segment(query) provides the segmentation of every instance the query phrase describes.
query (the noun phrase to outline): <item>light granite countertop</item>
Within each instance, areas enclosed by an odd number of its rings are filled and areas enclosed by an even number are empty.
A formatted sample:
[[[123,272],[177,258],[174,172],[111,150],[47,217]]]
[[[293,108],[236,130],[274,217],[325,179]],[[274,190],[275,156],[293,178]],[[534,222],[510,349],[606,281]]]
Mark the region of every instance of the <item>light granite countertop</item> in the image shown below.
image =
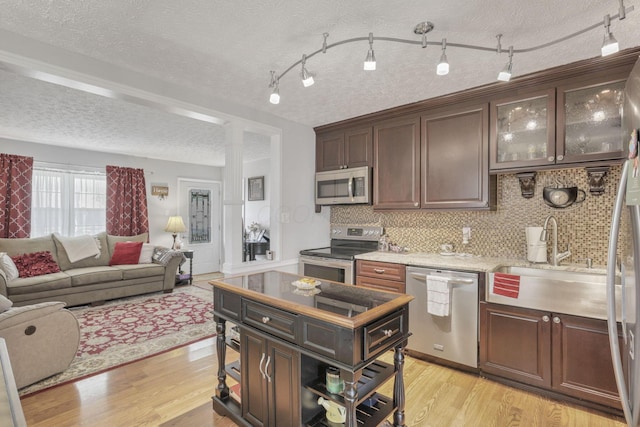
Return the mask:
[[[552,266],[548,264],[544,264],[532,263],[522,259],[501,257],[487,257],[456,253],[452,255],[442,255],[438,253],[416,252],[401,252],[403,253],[375,251],[357,255],[356,254],[355,259],[394,263],[423,267],[480,272],[491,272],[504,265],[523,267],[530,267],[542,269],[559,269],[569,271],[607,274],[605,267],[599,266],[589,269],[582,265],[563,264],[559,266]]]

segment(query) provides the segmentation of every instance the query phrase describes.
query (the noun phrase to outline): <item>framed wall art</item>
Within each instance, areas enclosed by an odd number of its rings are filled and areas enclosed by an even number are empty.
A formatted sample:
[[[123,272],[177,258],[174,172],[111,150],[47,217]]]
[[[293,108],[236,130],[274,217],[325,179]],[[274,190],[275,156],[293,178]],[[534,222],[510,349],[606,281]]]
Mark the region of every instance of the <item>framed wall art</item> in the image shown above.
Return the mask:
[[[248,178],[248,196],[247,201],[257,201],[264,200],[264,175],[259,177],[254,177]]]

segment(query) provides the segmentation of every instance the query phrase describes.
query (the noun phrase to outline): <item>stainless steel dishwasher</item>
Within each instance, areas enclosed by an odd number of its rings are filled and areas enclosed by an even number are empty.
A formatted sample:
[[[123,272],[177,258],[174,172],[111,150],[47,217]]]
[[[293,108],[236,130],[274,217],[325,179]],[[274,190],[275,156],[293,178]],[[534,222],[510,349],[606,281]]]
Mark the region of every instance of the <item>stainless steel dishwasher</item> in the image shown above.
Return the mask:
[[[478,368],[478,273],[473,273],[407,266],[406,293],[415,297],[409,307],[409,329],[412,334],[409,340],[407,348],[437,358],[474,368]],[[430,314],[427,309],[427,276],[443,277],[447,279],[450,299],[448,316],[441,316]]]

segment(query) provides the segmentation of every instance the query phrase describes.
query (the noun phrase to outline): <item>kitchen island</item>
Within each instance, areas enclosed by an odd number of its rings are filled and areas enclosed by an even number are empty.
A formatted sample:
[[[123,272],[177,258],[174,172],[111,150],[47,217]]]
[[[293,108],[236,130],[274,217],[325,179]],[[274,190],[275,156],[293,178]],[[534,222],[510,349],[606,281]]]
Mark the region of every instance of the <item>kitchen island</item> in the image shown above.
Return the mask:
[[[325,409],[318,401],[320,397],[335,411],[344,408],[346,426],[377,426],[393,414],[393,425],[405,426],[404,413],[403,351],[409,337],[408,312],[411,296],[374,290],[323,280],[315,280],[277,271],[269,271],[211,281],[214,288],[214,318],[216,322],[218,362],[218,383],[213,400],[213,408],[217,413],[228,416],[240,425],[279,426],[329,426]],[[332,393],[327,390],[325,374],[329,367],[338,368],[343,385],[341,392]],[[390,378],[394,379],[394,396],[390,398],[375,391]],[[238,362],[226,364],[226,346],[234,347],[241,354]],[[240,384],[237,400],[231,397],[227,380],[228,375]],[[227,338],[227,321],[236,324],[239,330],[239,340]],[[394,349],[394,365],[377,360],[383,353]]]

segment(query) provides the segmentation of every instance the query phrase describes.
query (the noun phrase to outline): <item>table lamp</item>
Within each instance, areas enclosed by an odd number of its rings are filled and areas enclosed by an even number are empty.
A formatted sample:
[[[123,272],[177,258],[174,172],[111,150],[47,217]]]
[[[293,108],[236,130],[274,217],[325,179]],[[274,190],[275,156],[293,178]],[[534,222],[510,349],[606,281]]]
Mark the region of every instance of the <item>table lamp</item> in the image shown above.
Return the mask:
[[[170,216],[167,224],[165,228],[165,232],[171,232],[173,237],[173,242],[172,249],[176,250],[176,241],[177,233],[184,232],[186,231],[186,227],[181,216]]]

